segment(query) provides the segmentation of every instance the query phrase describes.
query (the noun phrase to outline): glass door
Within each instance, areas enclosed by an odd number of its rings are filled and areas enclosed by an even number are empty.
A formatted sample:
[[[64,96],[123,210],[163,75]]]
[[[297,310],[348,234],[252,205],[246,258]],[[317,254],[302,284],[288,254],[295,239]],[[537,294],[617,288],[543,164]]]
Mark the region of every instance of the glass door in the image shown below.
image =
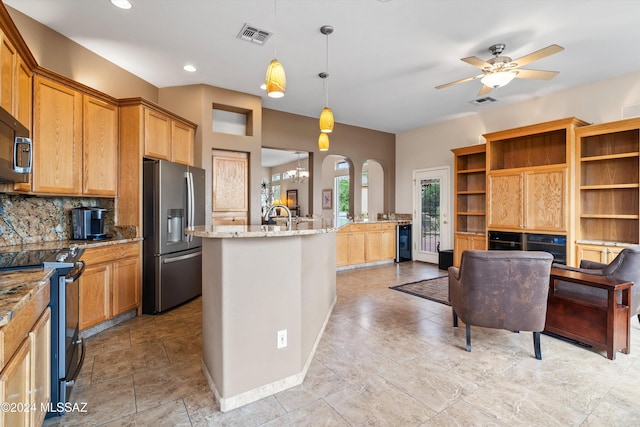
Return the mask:
[[[451,225],[449,219],[449,167],[414,171],[414,212],[413,221],[414,259],[421,261],[437,264],[439,259],[439,250],[451,249]]]
[[[345,224],[349,221],[348,217],[349,211],[349,175],[335,176],[334,201],[335,210],[334,211],[335,216],[334,220],[334,224],[339,227]]]

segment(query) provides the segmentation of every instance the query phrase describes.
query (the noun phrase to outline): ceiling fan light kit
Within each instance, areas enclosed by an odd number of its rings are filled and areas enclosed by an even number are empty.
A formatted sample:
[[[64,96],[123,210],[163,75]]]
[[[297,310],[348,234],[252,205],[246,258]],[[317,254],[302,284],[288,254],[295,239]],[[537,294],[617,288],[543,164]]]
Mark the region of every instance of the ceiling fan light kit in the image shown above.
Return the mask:
[[[559,72],[553,71],[533,70],[521,69],[522,66],[564,50],[562,47],[554,44],[524,56],[516,60],[512,60],[510,57],[501,55],[507,45],[501,43],[492,45],[488,50],[494,57],[487,60],[486,61],[474,56],[463,58],[461,60],[481,70],[482,74],[466,78],[437,86],[436,89],[440,89],[473,80],[480,79],[483,85],[478,95],[479,97],[488,93],[493,89],[502,87],[508,84],[515,78],[529,79],[548,80],[556,76]]]

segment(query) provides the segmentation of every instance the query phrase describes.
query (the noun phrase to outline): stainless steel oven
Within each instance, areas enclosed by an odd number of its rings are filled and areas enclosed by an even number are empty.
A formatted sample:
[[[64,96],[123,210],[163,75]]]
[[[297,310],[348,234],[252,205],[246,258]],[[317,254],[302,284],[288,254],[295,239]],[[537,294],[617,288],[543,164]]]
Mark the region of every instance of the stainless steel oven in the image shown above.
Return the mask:
[[[72,244],[70,248],[47,250],[28,250],[0,253],[0,270],[13,270],[45,267],[54,269],[50,282],[51,336],[51,402],[47,417],[64,414],[66,406],[71,390],[83,363],[84,357],[84,342],[79,337],[79,279],[84,270],[84,262],[80,261],[83,250]]]

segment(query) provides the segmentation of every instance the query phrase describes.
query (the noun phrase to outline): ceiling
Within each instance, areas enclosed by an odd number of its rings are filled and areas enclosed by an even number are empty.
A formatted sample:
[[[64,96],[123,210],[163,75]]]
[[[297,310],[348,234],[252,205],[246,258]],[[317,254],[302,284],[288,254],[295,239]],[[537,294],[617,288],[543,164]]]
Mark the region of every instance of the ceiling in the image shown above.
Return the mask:
[[[638,54],[640,2],[624,0],[291,0],[132,0],[133,8],[127,11],[114,8],[108,0],[3,0],[6,4],[50,27],[158,87],[202,83],[261,96],[265,108],[313,117],[319,116],[324,100],[322,80],[317,74],[325,70],[326,38],[320,31],[321,25],[332,25],[336,30],[329,37],[329,103],[337,122],[388,132],[396,133],[610,78],[640,70],[640,58]],[[470,55],[489,60],[488,47],[497,43],[506,43],[505,55],[515,59],[552,44],[563,46],[564,51],[530,64],[522,68],[559,71],[560,75],[549,81],[516,79],[511,83],[490,93],[498,102],[477,106],[469,103],[477,98],[482,83],[476,80],[439,90],[434,86],[479,74],[479,70],[459,60]],[[287,74],[287,94],[281,99],[269,99],[260,88],[266,68],[275,51]],[[263,46],[240,40],[236,37],[245,22],[275,33]],[[181,69],[187,62],[198,67],[194,74]]]

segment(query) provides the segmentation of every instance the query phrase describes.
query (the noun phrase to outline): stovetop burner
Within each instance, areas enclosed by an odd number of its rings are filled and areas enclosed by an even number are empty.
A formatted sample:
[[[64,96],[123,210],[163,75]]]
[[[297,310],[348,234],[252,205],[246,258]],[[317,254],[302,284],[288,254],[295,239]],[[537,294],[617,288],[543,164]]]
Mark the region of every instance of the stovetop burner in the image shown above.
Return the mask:
[[[33,267],[42,266],[48,268],[54,268],[73,267],[74,263],[79,259],[82,254],[83,250],[74,244],[68,248],[58,249],[49,249],[27,250],[12,252],[4,252],[0,253],[0,270],[5,269],[13,269],[27,267]]]

